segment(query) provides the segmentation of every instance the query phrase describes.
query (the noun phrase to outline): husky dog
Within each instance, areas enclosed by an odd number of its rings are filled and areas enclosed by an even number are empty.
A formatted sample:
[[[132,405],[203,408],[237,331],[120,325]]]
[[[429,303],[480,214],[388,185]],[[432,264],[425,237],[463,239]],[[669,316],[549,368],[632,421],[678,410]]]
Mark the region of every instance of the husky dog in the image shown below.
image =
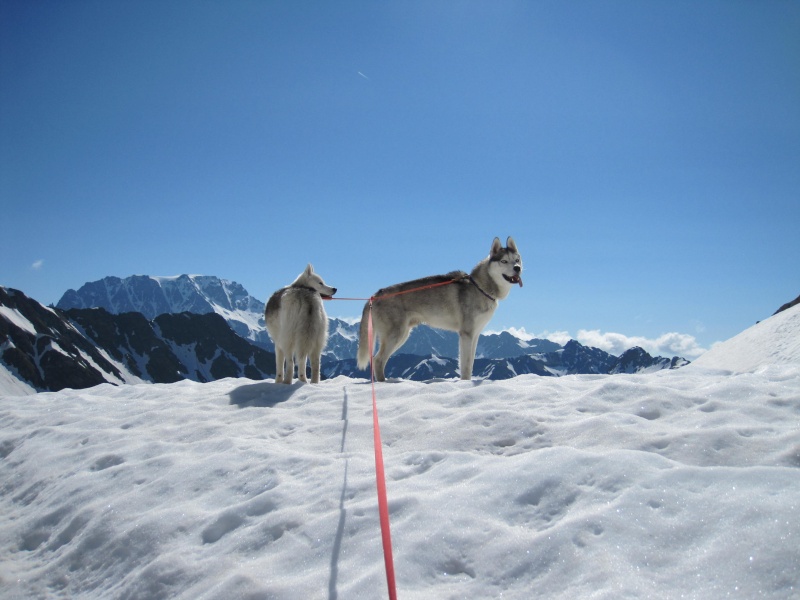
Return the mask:
[[[265,309],[265,318],[267,330],[275,345],[276,361],[276,383],[292,384],[295,360],[297,361],[298,380],[307,382],[306,370],[307,360],[310,356],[312,373],[310,382],[318,383],[320,379],[320,364],[321,354],[327,342],[328,322],[322,299],[330,299],[338,289],[326,285],[321,277],[314,272],[312,264],[308,264],[303,273],[289,286],[276,291],[270,298]]]
[[[523,285],[521,277],[522,261],[514,240],[508,236],[507,247],[503,247],[499,238],[494,238],[489,256],[477,264],[470,274],[458,271],[399,284],[379,290],[373,297],[371,310],[374,331],[379,341],[379,348],[375,356],[373,365],[376,381],[385,381],[385,366],[388,359],[406,340],[414,327],[421,323],[459,333],[459,360],[461,379],[471,380],[478,337],[492,316],[500,300],[506,298],[514,284]],[[359,333],[358,366],[361,370],[367,368],[373,350],[368,341],[368,325],[370,302],[364,308]]]

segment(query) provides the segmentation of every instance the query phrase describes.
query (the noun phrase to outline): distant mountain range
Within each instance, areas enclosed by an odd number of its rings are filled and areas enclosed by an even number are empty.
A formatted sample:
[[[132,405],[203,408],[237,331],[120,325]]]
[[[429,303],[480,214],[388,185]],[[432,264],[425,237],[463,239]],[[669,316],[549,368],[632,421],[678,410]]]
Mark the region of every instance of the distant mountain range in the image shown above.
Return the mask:
[[[223,317],[237,334],[270,351],[274,351],[274,346],[266,331],[264,319],[264,303],[252,296],[238,283],[213,276],[183,275],[172,277],[157,277],[137,275],[125,278],[109,277],[85,284],[77,290],[69,289],[55,305],[60,309],[102,308],[113,314],[136,312],[151,320],[163,314],[187,312],[199,314],[215,313]],[[559,344],[544,339],[524,340],[506,332],[480,337],[476,355],[481,358],[507,358],[552,352],[562,349]],[[399,353],[424,356],[458,357],[458,337],[456,333],[421,326],[414,329]],[[329,339],[325,352],[327,359],[340,360],[355,358],[357,352],[359,324],[334,318],[329,320]]]
[[[184,275],[167,278],[136,276],[123,279],[109,277],[66,292],[55,308],[44,306],[19,291],[0,287],[0,391],[16,386],[22,391],[56,391],[65,387],[82,388],[104,383],[120,384],[146,382],[170,383],[182,380],[209,381],[227,377],[245,377],[256,380],[274,377],[274,353],[263,323],[264,304],[248,294],[240,284],[214,277]],[[681,358],[653,357],[640,348],[633,348],[618,357],[572,340],[563,346],[544,339],[522,340],[508,332],[480,336],[474,370],[475,377],[504,379],[527,373],[545,375],[634,373],[681,367],[688,362]],[[419,326],[387,366],[387,377],[420,380],[458,377],[458,338],[455,333]],[[337,376],[368,377],[368,372],[358,370],[355,363],[359,325],[330,318],[328,342],[322,368],[324,378]]]
[[[83,308],[102,308],[113,314],[136,312],[151,320],[162,314],[187,312],[197,314],[219,313],[237,334],[267,348],[272,347],[264,322],[264,303],[253,297],[238,283],[213,276],[185,275],[171,277],[159,277],[136,275],[121,279],[117,277],[106,277],[98,281],[86,283],[77,290],[69,289],[55,306],[60,309]]]

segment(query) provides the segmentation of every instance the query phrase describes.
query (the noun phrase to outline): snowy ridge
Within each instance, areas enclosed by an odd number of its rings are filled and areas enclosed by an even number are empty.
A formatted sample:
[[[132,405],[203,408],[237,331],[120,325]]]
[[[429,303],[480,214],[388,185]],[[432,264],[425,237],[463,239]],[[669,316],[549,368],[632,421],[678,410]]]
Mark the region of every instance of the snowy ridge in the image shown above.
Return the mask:
[[[800,596],[800,520],[796,519],[800,492],[800,355],[794,342],[800,335],[800,320],[790,315],[784,321],[757,328],[717,353],[719,359],[757,352],[761,357],[752,373],[697,366],[642,375],[583,375],[555,378],[526,375],[502,381],[407,381],[377,385],[399,597],[409,600],[497,598],[566,600],[577,598],[794,598]],[[0,573],[5,597],[162,598],[214,600],[387,597],[375,494],[369,384],[362,379],[338,377],[313,385],[286,386],[240,379],[68,390],[25,397],[6,396],[0,404],[0,476],[5,483],[0,500]]]
[[[754,372],[759,369],[774,365],[797,364],[800,353],[800,304],[795,304],[748,329],[727,341],[715,346],[693,363],[699,367],[721,369],[741,373]],[[765,339],[774,340],[771,344],[761,343]]]

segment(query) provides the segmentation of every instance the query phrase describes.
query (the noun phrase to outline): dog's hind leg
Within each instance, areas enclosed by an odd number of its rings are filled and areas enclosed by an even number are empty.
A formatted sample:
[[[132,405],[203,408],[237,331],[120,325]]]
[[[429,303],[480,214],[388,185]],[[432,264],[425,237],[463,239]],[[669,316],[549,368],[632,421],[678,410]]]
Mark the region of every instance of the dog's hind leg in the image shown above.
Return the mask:
[[[385,381],[385,366],[388,359],[392,352],[383,350],[388,347],[381,339],[379,342],[379,348],[373,358],[373,368],[375,380],[381,382]]]
[[[408,338],[411,330],[410,326],[403,329],[395,330],[386,336],[378,335],[379,343],[379,348],[374,358],[374,369],[376,381],[385,381],[385,367],[387,362],[391,355],[403,345]]]
[[[293,353],[287,352],[285,355],[285,362],[283,383],[287,384],[291,384],[293,379],[295,366],[294,357]]]
[[[285,359],[284,354],[281,348],[276,345],[275,347],[276,365],[275,383],[282,383],[284,379],[285,363]]]
[[[307,361],[308,357],[306,354],[302,354],[297,357],[297,375],[299,380],[305,383],[307,382]]]

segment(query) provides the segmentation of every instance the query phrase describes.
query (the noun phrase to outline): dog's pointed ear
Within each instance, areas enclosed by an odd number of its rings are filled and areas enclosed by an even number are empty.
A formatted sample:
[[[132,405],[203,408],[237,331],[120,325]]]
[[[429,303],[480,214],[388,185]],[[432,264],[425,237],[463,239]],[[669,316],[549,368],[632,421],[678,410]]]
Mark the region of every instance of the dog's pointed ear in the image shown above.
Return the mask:
[[[499,238],[495,237],[493,241],[492,246],[490,252],[490,257],[494,257],[501,253],[503,249]]]
[[[305,274],[308,275],[312,275],[314,272],[313,265],[310,263],[309,262],[305,270]]]
[[[507,243],[506,245],[507,249],[511,251],[511,252],[518,253],[518,250],[515,243],[514,239],[510,236],[507,239]]]

